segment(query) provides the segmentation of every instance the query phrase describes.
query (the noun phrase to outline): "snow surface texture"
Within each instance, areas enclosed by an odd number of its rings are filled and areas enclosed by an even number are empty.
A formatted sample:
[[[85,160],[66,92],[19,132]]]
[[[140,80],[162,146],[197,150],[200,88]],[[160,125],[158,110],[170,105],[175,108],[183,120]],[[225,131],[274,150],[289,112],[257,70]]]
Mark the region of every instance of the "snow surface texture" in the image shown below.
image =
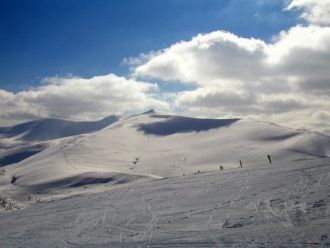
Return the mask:
[[[49,146],[47,141],[87,133],[94,132],[103,128],[117,121],[120,117],[116,116],[109,116],[99,121],[91,122],[78,122],[56,119],[43,119],[24,123],[10,127],[0,127],[0,167],[10,164],[19,162],[43,150]]]
[[[270,123],[233,119],[218,120],[191,118],[165,115],[149,111],[143,114],[122,118],[97,132],[48,141],[45,149],[17,163],[10,163],[0,169],[0,196],[13,206],[26,209],[0,215],[0,234],[5,237],[4,247],[38,246],[97,247],[134,246],[149,247],[186,247],[243,246],[277,247],[281,245],[293,247],[330,245],[329,220],[329,159],[330,137],[320,133],[290,129]],[[272,164],[266,158],[271,154]],[[241,159],[243,168],[239,168]],[[225,169],[220,171],[220,164]]]
[[[16,125],[12,127],[0,127],[0,138],[9,138],[18,137],[25,141],[42,141],[60,138],[86,133],[93,132],[101,129],[117,121],[119,117],[115,116],[110,116],[101,120],[93,122],[77,122],[65,120],[57,119],[43,119],[35,121],[28,122]]]
[[[264,164],[257,165],[250,168],[239,168],[157,180],[118,188],[108,191],[40,204],[0,216],[1,247],[149,247],[326,247],[330,246],[330,220],[329,216],[330,192],[330,159],[315,159],[285,163],[277,163],[271,166]]]
[[[57,181],[61,187],[64,178],[72,178],[84,180],[86,173],[111,173],[111,178],[114,173],[153,177],[171,177],[192,174],[198,171],[213,171],[218,169],[220,164],[227,168],[237,167],[241,159],[244,167],[267,162],[267,154],[271,154],[274,161],[289,161],[293,160],[320,157],[326,157],[330,144],[330,140],[328,136],[316,133],[289,129],[268,123],[247,121],[235,119],[230,120],[198,119],[152,114],[144,114],[122,119],[99,131],[90,134],[74,136],[51,145],[43,151],[16,164],[6,166],[7,174],[17,178],[13,186],[24,188],[32,187],[38,191],[38,184],[43,190],[45,184],[51,183],[55,189]]]

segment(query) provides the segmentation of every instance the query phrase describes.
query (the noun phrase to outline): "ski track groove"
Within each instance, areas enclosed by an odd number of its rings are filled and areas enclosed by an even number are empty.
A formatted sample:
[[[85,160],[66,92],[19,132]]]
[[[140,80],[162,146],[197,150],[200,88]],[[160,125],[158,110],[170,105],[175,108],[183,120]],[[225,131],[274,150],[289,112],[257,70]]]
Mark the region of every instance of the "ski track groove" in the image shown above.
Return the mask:
[[[78,205],[77,212],[70,210],[70,215],[74,217],[72,225],[72,234],[63,233],[60,247],[78,247],[84,244],[97,244],[102,237],[110,246],[123,245],[142,247],[159,247],[163,246],[172,247],[188,246],[193,247],[205,246],[212,247],[232,246],[263,247],[280,245],[273,240],[236,241],[231,237],[226,238],[225,233],[232,234],[253,228],[254,223],[261,223],[260,228],[264,225],[270,225],[277,230],[285,230],[286,236],[283,245],[294,246],[326,247],[330,246],[327,240],[323,242],[300,242],[305,240],[305,235],[314,232],[313,228],[322,225],[327,228],[327,223],[319,222],[312,223],[307,214],[315,218],[316,214],[328,217],[329,210],[328,199],[313,195],[317,192],[325,192],[329,185],[328,180],[329,174],[326,167],[314,168],[309,169],[303,168],[297,171],[294,178],[289,172],[286,176],[278,177],[277,173],[271,171],[255,174],[251,171],[238,171],[227,175],[217,172],[203,173],[189,177],[179,177],[149,182],[108,191],[102,198],[105,203],[98,204],[98,198],[101,194],[89,198],[89,211],[85,212],[83,198],[72,198],[71,201],[77,201]],[[181,230],[185,230],[185,235],[195,240],[200,232],[208,242],[204,242],[180,240]],[[256,188],[253,183],[257,179],[268,183],[265,188]],[[165,242],[159,242],[164,236],[173,233],[179,235],[178,238],[171,237]],[[289,177],[291,187],[283,186],[281,180],[286,181]],[[293,228],[303,228],[304,232],[292,232]],[[30,241],[16,240],[26,247]],[[20,236],[28,236],[31,232],[26,229]],[[229,194],[224,194],[228,188],[233,192]],[[213,200],[202,205],[204,199]],[[222,189],[229,182],[231,186]],[[269,176],[274,180],[263,179]],[[70,202],[70,198],[62,202]],[[52,203],[58,205],[61,201]],[[211,196],[218,199],[207,198]],[[306,212],[308,206],[310,213]],[[303,214],[302,218],[297,214]]]

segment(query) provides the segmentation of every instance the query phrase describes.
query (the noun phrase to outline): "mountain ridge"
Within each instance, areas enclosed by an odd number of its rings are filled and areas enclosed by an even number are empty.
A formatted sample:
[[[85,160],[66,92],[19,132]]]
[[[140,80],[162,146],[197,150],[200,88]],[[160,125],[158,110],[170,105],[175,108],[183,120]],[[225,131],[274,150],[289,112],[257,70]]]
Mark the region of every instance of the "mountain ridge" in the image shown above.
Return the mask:
[[[3,167],[7,172],[7,177],[16,177],[15,183],[11,187],[22,189],[35,189],[35,193],[39,192],[42,185],[50,185],[49,192],[53,190],[62,190],[65,185],[73,191],[72,184],[67,182],[71,180],[82,182],[78,185],[84,185],[83,180],[89,180],[90,184],[99,184],[106,181],[101,173],[115,175],[145,175],[145,179],[166,178],[193,174],[199,172],[219,170],[220,165],[227,169],[238,168],[241,160],[244,167],[269,165],[267,155],[271,156],[274,163],[296,160],[320,158],[325,158],[329,156],[330,141],[329,137],[310,132],[305,132],[263,122],[238,119],[204,119],[170,115],[163,115],[154,111],[149,114],[140,114],[122,118],[108,126],[95,132],[58,139],[47,143],[47,147],[41,151],[17,163],[7,165]],[[92,180],[88,179],[89,174],[95,175]],[[130,179],[125,182],[130,184]]]
[[[119,120],[119,116],[112,115],[104,118],[98,121],[73,121],[61,119],[53,118],[45,118],[33,121],[26,122],[12,126],[8,127],[0,127],[0,138],[11,138],[16,137],[24,141],[42,141],[61,138],[80,134],[85,133],[93,132],[101,129]]]
[[[53,194],[50,192],[68,192],[72,194],[84,192],[86,188],[97,187],[102,190],[99,185],[107,184],[115,187],[139,181],[144,181],[183,176],[203,172],[219,170],[221,165],[225,170],[239,168],[241,162],[243,169],[258,166],[270,166],[267,156],[271,156],[273,164],[293,161],[328,158],[330,154],[330,137],[314,132],[297,130],[266,122],[255,121],[236,118],[230,119],[214,119],[196,118],[163,114],[153,110],[140,114],[119,118],[109,118],[110,124],[96,131],[52,140],[40,141],[34,137],[31,142],[27,140],[17,147],[10,148],[0,153],[0,166],[6,172],[0,185],[0,192],[10,190],[10,197],[26,200],[26,194]],[[111,178],[119,178],[116,182]]]

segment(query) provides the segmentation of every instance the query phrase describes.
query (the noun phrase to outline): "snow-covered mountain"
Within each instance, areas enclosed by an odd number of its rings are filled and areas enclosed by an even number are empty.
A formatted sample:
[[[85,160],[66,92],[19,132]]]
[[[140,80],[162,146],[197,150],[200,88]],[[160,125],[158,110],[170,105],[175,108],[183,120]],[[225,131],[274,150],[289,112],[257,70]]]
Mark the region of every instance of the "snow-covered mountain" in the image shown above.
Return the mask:
[[[0,138],[16,138],[25,141],[43,141],[55,139],[87,133],[94,132],[103,128],[111,124],[120,118],[117,116],[110,116],[98,121],[87,121],[81,122],[64,120],[60,119],[49,118],[32,121],[20,124],[10,127],[0,127]]]
[[[3,150],[10,149],[10,140],[34,140],[21,146],[22,152],[38,151],[17,163],[9,163],[0,169],[0,212],[22,208],[26,209],[0,215],[0,234],[6,239],[1,243],[6,247],[44,246],[113,247],[277,247],[283,245],[297,247],[330,245],[328,234],[330,226],[329,210],[330,136],[316,132],[297,130],[270,123],[239,119],[202,119],[161,114],[154,111],[149,111],[142,114],[121,118],[96,131],[67,137],[62,134],[75,133],[67,131],[54,135],[39,134],[35,126],[27,125],[26,131],[7,131]],[[62,125],[55,128],[52,124],[49,130],[64,130]],[[62,138],[40,142],[35,140],[50,139],[56,137]],[[44,133],[48,130],[47,125],[41,125]]]
[[[249,167],[210,172],[130,184],[104,191],[104,188],[112,188],[106,183],[103,187],[103,192],[77,196],[37,204],[32,207],[1,215],[0,220],[1,247],[154,247],[274,247],[330,247],[329,237],[330,223],[329,209],[330,201],[330,158],[299,161],[293,161],[255,167]]]
[[[87,133],[95,132],[119,120],[119,116],[110,116],[101,120],[92,122],[79,122],[57,119],[50,119],[52,118],[38,120],[24,123],[9,127],[0,127],[0,167],[10,164],[19,162],[43,150],[49,146],[49,141],[62,138]]]
[[[269,123],[234,119],[202,119],[158,114],[151,110],[143,114],[123,118],[105,128],[93,133],[69,137],[49,144],[46,149],[18,163],[5,166],[8,183],[15,177],[15,183],[9,184],[11,188],[18,187],[23,193],[26,188],[32,193],[46,193],[55,190],[71,189],[88,185],[109,182],[116,184],[128,183],[143,178],[148,179],[163,178],[194,174],[200,172],[219,170],[221,164],[225,169],[239,167],[241,162],[243,167],[270,165],[266,155],[270,155],[274,164],[285,161],[319,158],[326,158],[329,154],[330,140],[328,136],[318,133],[296,130]]]

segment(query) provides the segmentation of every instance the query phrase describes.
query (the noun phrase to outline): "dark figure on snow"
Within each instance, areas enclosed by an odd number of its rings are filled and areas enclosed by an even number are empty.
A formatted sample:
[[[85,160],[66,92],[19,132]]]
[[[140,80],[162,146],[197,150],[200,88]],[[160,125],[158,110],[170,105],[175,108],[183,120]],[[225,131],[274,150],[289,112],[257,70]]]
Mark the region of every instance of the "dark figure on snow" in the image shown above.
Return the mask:
[[[269,156],[268,154],[267,157],[269,161],[270,165],[272,163],[271,158],[270,154]]]
[[[243,161],[239,160],[240,164],[240,168],[242,168],[242,162]]]
[[[223,170],[224,167],[221,165],[219,166],[220,170]]]

